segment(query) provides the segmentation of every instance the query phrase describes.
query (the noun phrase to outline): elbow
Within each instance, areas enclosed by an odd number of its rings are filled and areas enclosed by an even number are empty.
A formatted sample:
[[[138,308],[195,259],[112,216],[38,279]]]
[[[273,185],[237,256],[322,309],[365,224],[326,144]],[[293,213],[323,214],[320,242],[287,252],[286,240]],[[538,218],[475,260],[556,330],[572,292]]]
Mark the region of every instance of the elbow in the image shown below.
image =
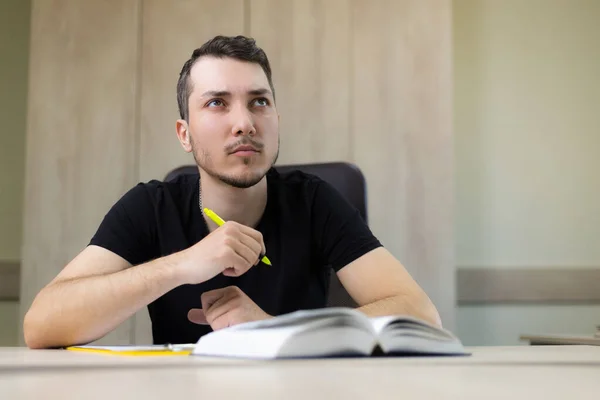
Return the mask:
[[[27,347],[31,349],[41,349],[46,348],[45,344],[43,341],[44,336],[41,332],[41,324],[37,320],[35,316],[35,312],[30,309],[26,314],[24,318],[23,326],[23,330],[24,340]]]
[[[24,317],[23,328],[23,336],[26,346],[31,349],[47,349],[63,347],[67,345],[68,341],[61,337],[60,331],[54,330],[48,326],[47,319],[40,316],[41,312],[30,309]]]
[[[396,297],[400,309],[399,313],[404,313],[408,311],[408,314],[412,314],[413,316],[442,329],[442,323],[440,315],[435,305],[425,292],[421,292],[420,294],[411,296],[401,295]]]
[[[24,335],[25,342],[26,346],[30,349],[45,349],[49,347],[44,346],[44,344],[34,336],[30,335]]]
[[[436,326],[440,328],[443,328],[441,317],[438,311],[437,311],[434,306],[430,316],[430,321]]]
[[[424,319],[437,327],[442,328],[442,324],[441,317],[436,307],[429,297],[425,295],[424,303],[421,308]]]
[[[23,318],[23,338],[27,347],[31,349],[43,349],[52,347],[51,339],[52,333],[49,329],[48,320],[48,314],[49,310],[43,308],[38,299],[40,295],[39,293]]]
[[[74,319],[67,318],[59,312],[50,308],[44,306],[36,299],[24,317],[23,324],[23,338],[27,347],[31,349],[52,349],[81,344],[90,343],[92,339],[88,340]]]

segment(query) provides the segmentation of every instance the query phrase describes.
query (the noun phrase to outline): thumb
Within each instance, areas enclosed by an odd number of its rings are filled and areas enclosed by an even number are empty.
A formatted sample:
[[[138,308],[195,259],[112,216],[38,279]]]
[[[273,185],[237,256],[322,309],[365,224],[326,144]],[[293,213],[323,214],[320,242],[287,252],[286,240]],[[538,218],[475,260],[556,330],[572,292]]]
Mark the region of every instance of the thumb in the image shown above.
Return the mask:
[[[208,320],[207,322],[206,316],[203,310],[204,309],[202,309],[196,308],[192,309],[188,312],[188,320],[196,324],[204,325],[208,325]]]

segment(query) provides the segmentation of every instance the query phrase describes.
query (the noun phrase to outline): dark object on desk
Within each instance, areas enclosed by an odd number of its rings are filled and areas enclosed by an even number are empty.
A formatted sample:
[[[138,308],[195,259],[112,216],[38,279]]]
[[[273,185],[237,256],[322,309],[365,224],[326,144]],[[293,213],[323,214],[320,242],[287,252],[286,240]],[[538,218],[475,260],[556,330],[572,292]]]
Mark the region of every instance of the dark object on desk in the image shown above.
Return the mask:
[[[597,334],[592,336],[578,335],[552,335],[548,334],[546,335],[521,335],[519,340],[528,340],[530,345],[591,345],[600,346],[600,337],[596,336]]]
[[[301,164],[291,165],[276,165],[275,168],[279,173],[283,173],[298,170],[305,173],[315,175],[330,184],[344,196],[359,212],[364,221],[367,222],[366,189],[366,182],[364,176],[358,167],[353,164],[345,162],[329,162],[327,163]],[[333,307],[339,306],[344,307],[356,307],[357,305],[341,284],[335,273],[331,273],[330,280],[328,306]],[[169,172],[165,177],[165,181],[169,181],[180,175],[189,174],[197,174],[198,170],[196,165],[186,165],[177,168]]]

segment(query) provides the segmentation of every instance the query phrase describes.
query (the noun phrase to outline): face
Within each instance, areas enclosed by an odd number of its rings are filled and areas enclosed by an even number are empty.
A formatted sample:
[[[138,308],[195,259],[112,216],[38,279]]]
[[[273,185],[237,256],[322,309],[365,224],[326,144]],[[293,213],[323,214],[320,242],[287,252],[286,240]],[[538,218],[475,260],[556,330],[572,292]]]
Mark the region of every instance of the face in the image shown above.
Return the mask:
[[[209,175],[234,187],[247,188],[257,184],[276,161],[279,149],[279,118],[267,78],[259,64],[246,62],[228,58],[202,57],[191,68],[190,77],[193,87],[188,103],[189,121],[178,120],[177,125],[178,137],[185,151],[192,152],[198,166]]]

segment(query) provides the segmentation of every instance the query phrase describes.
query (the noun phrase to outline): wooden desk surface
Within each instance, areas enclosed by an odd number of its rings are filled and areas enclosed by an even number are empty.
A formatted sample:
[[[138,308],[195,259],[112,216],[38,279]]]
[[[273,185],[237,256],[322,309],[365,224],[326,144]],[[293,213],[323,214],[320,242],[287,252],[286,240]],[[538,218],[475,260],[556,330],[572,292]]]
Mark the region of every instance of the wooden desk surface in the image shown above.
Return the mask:
[[[168,357],[129,357],[50,350],[35,351],[19,348],[0,348],[0,398],[5,399],[111,399],[129,398],[174,400],[192,398],[215,399],[240,398],[282,398],[286,400],[323,398],[464,399],[597,399],[600,392],[600,346],[517,346],[469,348],[473,353],[471,357],[363,358],[308,360],[250,361],[178,356]]]

